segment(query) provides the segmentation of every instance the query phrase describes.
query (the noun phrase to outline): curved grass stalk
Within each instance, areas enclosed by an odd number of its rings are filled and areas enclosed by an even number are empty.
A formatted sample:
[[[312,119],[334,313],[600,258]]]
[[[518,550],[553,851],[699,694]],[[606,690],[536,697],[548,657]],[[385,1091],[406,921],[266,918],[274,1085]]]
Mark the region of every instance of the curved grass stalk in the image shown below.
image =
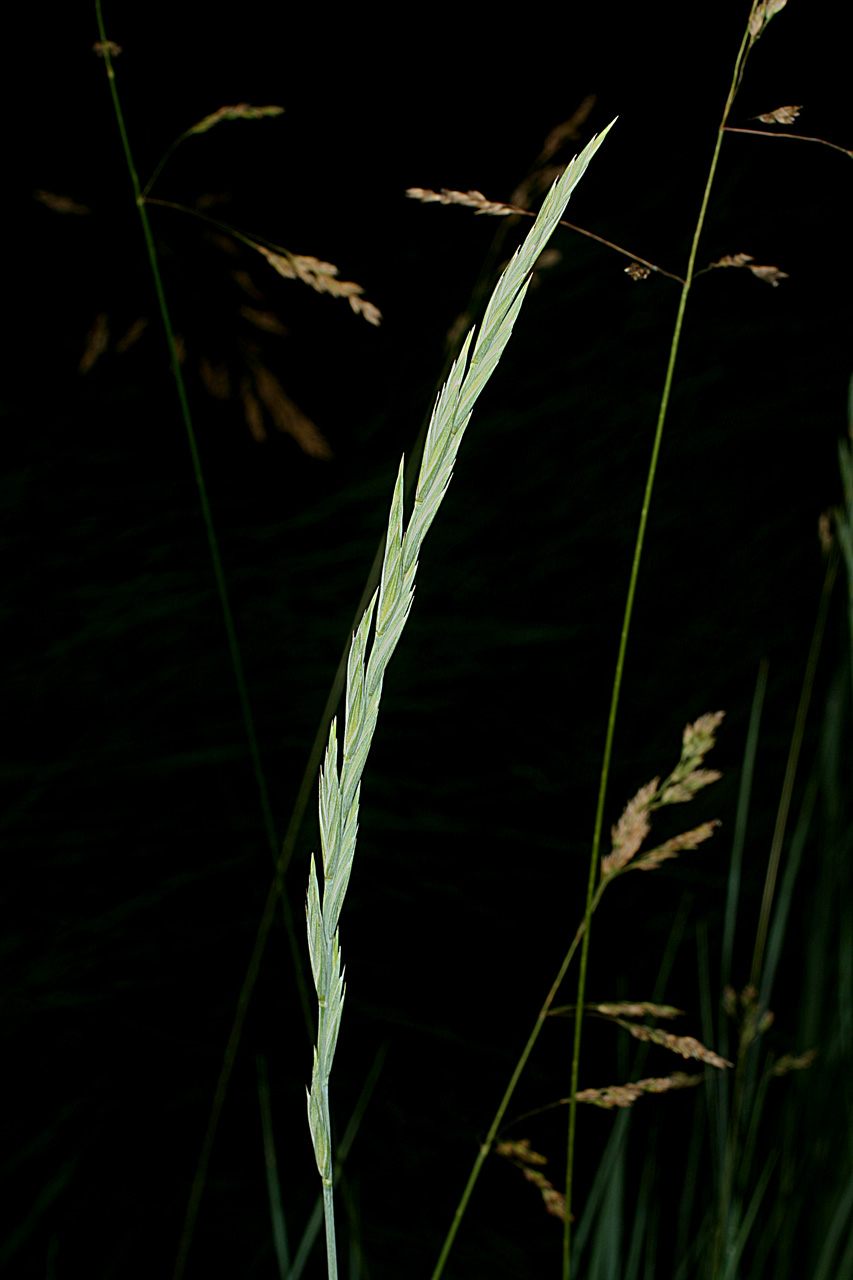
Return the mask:
[[[672,337],[636,540],[611,697],[590,858],[584,933],[581,949],[576,1004],[579,1009],[583,1007],[585,998],[592,906],[598,867],[604,809],[627,644],[649,511],[685,311],[694,275],[696,258],[727,121],[740,84],[748,53],[769,19],[762,8],[762,25],[755,31],[755,18],[763,0],[753,0],[737,56],[718,132],[694,233]],[[577,1108],[576,1101],[583,1019],[576,1018],[571,1072],[569,1121],[567,1149],[566,1207],[563,1244],[563,1280],[569,1280],[570,1271],[573,1171]],[[782,6],[775,0],[773,12]]]
[[[576,1008],[584,1006],[591,920],[600,895],[596,893],[604,809],[627,645],[650,505],[687,301],[695,273],[695,262],[720,152],[722,139],[750,49],[769,20],[762,0],[753,0],[747,24],[739,49],[717,137],[693,238],[673,331],[638,528],[614,676],[601,771],[591,852],[584,918],[563,961],[519,1059],[464,1190],[431,1279],[439,1280],[473,1187],[551,1004],[580,942],[581,948]],[[571,1204],[582,1018],[576,1018],[571,1073],[563,1252],[563,1280],[569,1280],[571,1244]],[[785,0],[771,0],[771,18]],[[756,31],[755,22],[760,8],[762,21]]]
[[[154,241],[129,142],[115,80],[110,43],[107,39],[100,0],[94,0],[103,58],[125,158],[141,223],[186,435],[219,599],[266,836],[276,871],[273,889],[268,897],[265,912],[267,932],[280,897],[301,1007],[309,1040],[313,1039],[313,1026],[302,962],[289,903],[285,894],[279,892],[281,879],[279,846],[236,631],[194,429]],[[250,975],[241,992],[237,1018],[226,1048],[209,1119],[189,1197],[174,1270],[175,1280],[182,1278],[199,1208],[215,1133],[232,1069],[248,999],[260,959],[257,943],[250,967]]]
[[[184,382],[154,241],[131,150],[116,86],[109,41],[106,36],[100,0],[95,0],[96,15],[110,91],[127,166],[141,223],[163,326],[165,333],[182,417],[187,437],[227,639],[241,706],[245,730],[261,805],[266,836],[274,858],[278,856],[278,844],[267,787],[263,772],[255,727],[225,579]]]
[[[573,191],[610,128],[612,121],[571,163],[549,191],[534,224],[500,278],[487,307],[477,339],[471,329],[438,397],[427,433],[411,517],[403,533],[403,460],[398,469],[390,512],[380,586],[371,599],[354,636],[348,660],[343,758],[339,772],[336,720],[332,722],[318,791],[324,886],[321,896],[314,855],[311,860],[307,904],[308,949],[318,998],[318,1032],[307,1102],[309,1123],[317,1166],[323,1184],[329,1280],[337,1278],[332,1166],[332,1146],[328,1087],[340,1026],[345,990],[337,925],[353,865],[358,822],[360,783],[376,727],[384,675],[411,610],[420,548],[449,486],[458,449],[478,398],[495,369],[508,342],[525,297],[535,261],[552,234]],[[374,617],[377,621],[368,659],[368,641]]]

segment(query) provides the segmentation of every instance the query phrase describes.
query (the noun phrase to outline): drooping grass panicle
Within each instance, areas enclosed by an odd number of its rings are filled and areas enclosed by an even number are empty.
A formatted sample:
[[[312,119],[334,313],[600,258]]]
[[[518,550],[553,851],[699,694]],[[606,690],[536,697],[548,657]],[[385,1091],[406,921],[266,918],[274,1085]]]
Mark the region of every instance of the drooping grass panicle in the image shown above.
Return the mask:
[[[553,174],[560,171],[549,165],[546,169],[536,170],[527,181],[518,188],[509,203],[489,200],[482,192],[472,189],[465,192],[444,188],[439,192],[429,189],[414,187],[406,189],[405,195],[422,203],[439,203],[446,206],[452,204],[474,209],[475,216],[484,215],[499,217],[517,216],[533,217],[527,206],[531,191],[541,189],[539,182],[546,181],[550,184]],[[654,272],[684,284],[683,278],[585,228],[561,219],[562,225],[615,251],[634,260],[625,270],[634,280],[645,280]]]
[[[665,861],[675,858],[681,851],[692,851],[713,835],[714,831],[720,824],[719,820],[712,820],[677,836],[650,850],[632,862],[625,870],[654,870]]]
[[[427,434],[411,518],[403,531],[403,461],[398,468],[390,511],[380,585],[362,617],[348,656],[343,759],[338,773],[337,725],[333,719],[320,779],[319,804],[324,883],[321,895],[315,859],[312,854],[306,909],[311,964],[318,998],[318,1033],[307,1100],[309,1124],[318,1168],[323,1182],[329,1279],[336,1277],[328,1082],[337,1042],[345,990],[338,935],[338,921],[352,869],[357,831],[361,779],[376,725],[385,671],[410,613],[420,548],[448,487],[458,449],[475,404],[504,351],[523,302],[536,259],[558,223],[573,190],[609,130],[609,125],[570,163],[551,188],[532,227],[501,276],[489,302],[479,333],[470,332],[437,398]],[[368,637],[375,616],[375,631],[368,658]]]
[[[577,1102],[592,1104],[604,1109],[625,1108],[630,1106],[639,1098],[646,1094],[657,1094],[697,1086],[703,1083],[705,1076],[701,1073],[689,1073],[677,1072],[668,1076],[647,1078],[623,1085],[600,1088],[590,1088],[577,1092]]]
[[[787,1053],[781,1056],[770,1069],[770,1076],[779,1077],[790,1073],[790,1072],[808,1069],[817,1059],[820,1051],[816,1048],[812,1048],[800,1054]]]
[[[612,829],[612,849],[610,854],[605,856],[602,861],[602,877],[608,877],[624,867],[632,860],[651,830],[650,813],[653,798],[658,794],[660,779],[654,778],[637,792],[635,796],[629,801],[618,822]]]
[[[609,1019],[644,1017],[664,1018],[670,1020],[684,1015],[684,1011],[675,1007],[647,1001],[641,1002],[622,1001],[602,1003],[591,1002],[584,1005],[584,1016],[596,1016]],[[575,1017],[578,1009],[574,1004],[551,1008],[548,1017]]]
[[[509,1161],[521,1170],[526,1180],[538,1188],[546,1211],[553,1216],[563,1221],[565,1213],[565,1199],[541,1171],[541,1167],[548,1163],[547,1157],[532,1149],[528,1138],[515,1141],[507,1141],[496,1144],[494,1148],[495,1154]]]
[[[285,108],[275,105],[255,107],[247,103],[239,103],[231,106],[224,106],[205,117],[179,135],[170,145],[156,166],[141,193],[143,197],[147,196],[165,166],[181,143],[193,136],[207,132],[221,122],[227,120],[245,119],[250,120],[278,116],[284,113]]]
[[[242,119],[251,120],[278,116],[284,113],[284,107],[277,105],[270,105],[257,107],[247,103],[239,103],[232,106],[224,106],[211,113],[185,131],[184,136],[205,133],[222,121]]]
[[[439,192],[418,187],[407,188],[405,194],[408,198],[418,200],[423,203],[439,203],[443,205],[456,204],[475,209],[475,215],[507,216],[524,211],[505,203],[490,201],[478,189],[465,192],[444,188]]]
[[[647,1001],[639,1002],[626,1002],[590,1004],[586,1008],[603,1016],[620,1018],[649,1017],[673,1019],[684,1015],[684,1011],[675,1007]]]
[[[714,1067],[721,1068],[733,1067],[732,1063],[706,1047],[694,1037],[680,1036],[641,1024],[634,1023],[621,1019],[613,1019],[638,1040],[654,1044],[664,1048],[685,1058],[692,1058]]]
[[[244,243],[262,255],[279,275],[287,279],[297,279],[317,292],[347,299],[352,310],[363,317],[370,325],[379,326],[383,314],[376,305],[363,297],[364,287],[353,281],[339,280],[339,267],[309,255],[294,254],[280,246],[264,245],[249,237],[239,236]]]

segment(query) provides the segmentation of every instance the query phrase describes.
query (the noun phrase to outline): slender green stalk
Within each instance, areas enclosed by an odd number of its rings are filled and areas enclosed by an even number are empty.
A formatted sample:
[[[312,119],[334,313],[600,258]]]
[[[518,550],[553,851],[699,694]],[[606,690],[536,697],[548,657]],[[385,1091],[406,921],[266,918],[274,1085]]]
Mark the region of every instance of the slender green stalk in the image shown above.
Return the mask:
[[[728,126],[726,131],[732,133],[748,134],[768,138],[782,138],[792,140],[802,140],[825,145],[844,154],[853,160],[853,150],[841,146],[819,137],[787,133],[774,133],[767,130],[761,130],[738,127]]]
[[[183,377],[154,241],[130,146],[116,85],[109,44],[105,31],[100,0],[94,0],[108,82],[127,166],[141,223],[162,322],[166,337],[182,418],[186,432],[229,649],[239,696],[245,729],[262,811],[265,831],[273,856],[277,857],[279,847],[266,783],[263,772],[255,727],[224,574]]]
[[[388,1049],[387,1039],[377,1052],[343,1136],[338,1144],[333,1171],[333,1182],[337,1182],[357,1133],[373,1090],[381,1072]],[[299,1280],[307,1263],[324,1217],[324,1195],[321,1192],[304,1232],[291,1267],[285,1280]]]
[[[669,804],[684,802],[719,777],[718,772],[698,769],[706,754],[715,744],[714,734],[723,714],[719,712],[703,716],[684,729],[679,762],[661,784],[659,779],[640,790],[627,806],[615,831],[611,853],[603,860],[600,880],[592,899],[590,915],[597,909],[606,888],[617,878],[633,870],[651,870],[682,850],[695,848],[712,834],[715,823],[708,823],[637,856],[648,829],[648,814]],[[491,1149],[516,1086],[547,1016],[576,1011],[568,1006],[564,1009],[553,1009],[552,1005],[576,950],[588,927],[587,916],[580,922],[574,938],[545,1000],[480,1150],[456,1211],[432,1278],[439,1279],[481,1168]],[[682,931],[680,925],[673,931],[661,972],[668,973],[674,954],[671,939]]]
[[[328,1280],[337,1280],[336,1237],[335,1227],[333,1185],[331,1178],[323,1181],[323,1202],[327,1258],[327,1270]],[[326,1086],[324,1096],[325,1110],[328,1117],[328,1090]]]
[[[279,846],[254,723],[247,685],[199,453],[154,240],[130,146],[116,85],[109,42],[106,35],[100,0],[95,0],[96,16],[111,96],[125,158],[139,215],[166,339],[182,418],[186,432],[210,555],[262,814],[265,833],[274,863],[279,862]],[[235,1037],[233,1027],[225,1055],[226,1066],[220,1074],[212,1112],[193,1183],[176,1263],[175,1276],[182,1276],[198,1209],[215,1131],[224,1098],[242,1024],[242,1017]],[[269,929],[279,895],[308,1039],[313,1040],[314,1030],[302,961],[288,899],[278,891],[279,876],[277,871],[275,891],[269,895],[267,906],[270,911]]]
[[[652,494],[686,307],[693,279],[696,257],[716,170],[726,123],[736,94],[746,57],[751,44],[750,24],[758,1],[754,0],[739,49],[717,136],[699,213],[694,231],[685,279],[682,287],[669,354],[639,523],[618,651],[602,763],[588,877],[584,932],[581,950],[576,1002],[578,1009],[582,1009],[585,998],[593,898],[598,870],[602,827],[616,721],[629,632]],[[574,1150],[576,1137],[577,1093],[583,1018],[577,1017],[575,1027],[571,1072],[563,1249],[563,1280],[569,1280],[570,1270]]]
[[[517,1062],[486,1136],[482,1143],[458,1204],[430,1280],[438,1280],[442,1273],[472,1193],[484,1163],[491,1150],[516,1087],[549,1013],[573,957],[585,931],[585,920],[581,922],[540,1010],[527,1041]],[[593,912],[597,905],[604,888],[602,883],[593,901]]]

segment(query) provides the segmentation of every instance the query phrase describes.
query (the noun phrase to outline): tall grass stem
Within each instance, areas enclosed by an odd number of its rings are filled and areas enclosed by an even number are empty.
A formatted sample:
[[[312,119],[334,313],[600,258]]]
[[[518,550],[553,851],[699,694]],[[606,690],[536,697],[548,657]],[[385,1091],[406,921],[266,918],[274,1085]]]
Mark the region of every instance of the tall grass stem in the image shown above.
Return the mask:
[[[155,246],[131,150],[118,94],[109,46],[105,31],[100,0],[94,0],[108,82],[127,166],[141,223],[162,322],[168,345],[170,360],[182,417],[187,437],[214,574],[254,773],[262,811],[266,837],[275,858],[278,852],[278,844],[268,791],[263,771],[252,711],[216,534],[209,502],[195,433]]]
[[[226,635],[266,837],[274,864],[278,862],[279,848],[268,790],[263,770],[255,725],[220,553],[194,429],[156,249],[130,145],[116,84],[109,42],[106,35],[100,0],[95,0],[96,16],[111,97],[141,225],[165,335],[181,413],[187,438]],[[177,1280],[182,1276],[198,1210],[218,1116],[227,1086],[227,1076],[223,1088],[221,1072],[214,1107],[215,1117],[209,1123],[191,1191],[174,1273]],[[313,1039],[314,1029],[301,955],[288,900],[281,894],[283,914],[303,1016],[309,1041]],[[232,1033],[226,1053],[227,1060],[234,1040]],[[277,894],[271,898],[274,912]]]
[[[613,683],[603,755],[588,875],[584,931],[580,958],[576,1002],[578,1010],[584,1008],[593,899],[598,871],[602,827],[617,713],[637,583],[664,426],[669,405],[675,365],[679,347],[684,316],[693,279],[696,258],[718,162],[725,127],[736,94],[750,42],[750,28],[748,20],[741,42],[720,124],[691,245],[687,269],[681,293],[672,337],[636,540]],[[563,1249],[563,1280],[569,1280],[570,1266],[574,1154],[576,1135],[577,1093],[583,1018],[576,1017],[571,1072]],[[754,0],[749,14],[751,21],[758,0]]]

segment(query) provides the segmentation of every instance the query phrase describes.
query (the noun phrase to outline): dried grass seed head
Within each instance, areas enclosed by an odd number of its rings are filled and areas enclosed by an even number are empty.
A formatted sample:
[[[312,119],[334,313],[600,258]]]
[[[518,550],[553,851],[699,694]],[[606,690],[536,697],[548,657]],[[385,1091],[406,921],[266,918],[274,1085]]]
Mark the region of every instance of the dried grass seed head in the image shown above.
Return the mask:
[[[692,1037],[675,1035],[655,1028],[620,1020],[619,1024],[638,1040],[654,1044],[664,1048],[685,1058],[691,1058],[721,1069],[734,1066],[733,1064],[705,1047],[701,1042]]]
[[[665,861],[676,858],[680,852],[693,850],[712,836],[716,827],[720,825],[719,820],[712,820],[679,835],[650,850],[634,861],[627,870],[654,870]]]
[[[578,1092],[576,1096],[578,1102],[589,1103],[604,1109],[624,1108],[632,1105],[637,1099],[645,1094],[658,1094],[691,1087],[695,1087],[703,1082],[703,1074],[678,1072],[666,1077],[654,1077],[619,1086],[611,1086],[598,1089],[592,1088]]]
[[[611,828],[612,851],[602,859],[602,876],[609,876],[626,866],[636,854],[650,831],[649,811],[653,800],[657,795],[660,782],[660,778],[655,778],[645,784],[627,804],[618,822]]]
[[[669,1019],[684,1016],[684,1011],[672,1006],[658,1004],[653,1002],[618,1002],[595,1004],[587,1006],[592,1010],[606,1017],[618,1018],[651,1017]]]

